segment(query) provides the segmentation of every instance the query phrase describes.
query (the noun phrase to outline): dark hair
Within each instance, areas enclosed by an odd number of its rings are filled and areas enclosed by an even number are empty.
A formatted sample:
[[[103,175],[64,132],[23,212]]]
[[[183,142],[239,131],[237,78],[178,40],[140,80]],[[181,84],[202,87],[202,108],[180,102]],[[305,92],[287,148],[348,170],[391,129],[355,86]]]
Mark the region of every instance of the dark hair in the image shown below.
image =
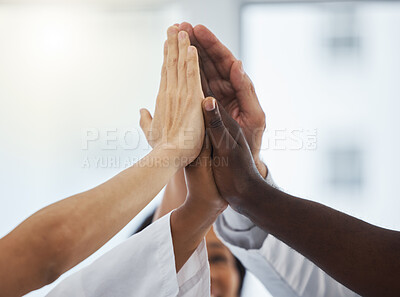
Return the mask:
[[[245,268],[242,264],[239,259],[238,259],[234,256],[237,272],[238,270],[240,283],[239,285],[238,296],[242,295],[241,294],[245,276],[246,272]],[[139,226],[133,233],[132,235],[133,235],[143,230],[153,222],[154,214],[155,214],[155,210],[153,210],[143,221]]]
[[[238,292],[239,293],[238,296],[240,296],[242,291],[244,280],[246,274],[246,270],[242,263],[241,263],[239,259],[234,256],[236,267],[238,271],[239,275],[239,280],[240,282]]]

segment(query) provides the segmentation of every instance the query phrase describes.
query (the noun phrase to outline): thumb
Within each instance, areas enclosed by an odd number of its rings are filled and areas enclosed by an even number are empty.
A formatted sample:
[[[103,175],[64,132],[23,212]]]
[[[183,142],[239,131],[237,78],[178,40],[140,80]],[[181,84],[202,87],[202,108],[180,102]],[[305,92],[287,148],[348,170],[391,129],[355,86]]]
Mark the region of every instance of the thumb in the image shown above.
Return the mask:
[[[147,136],[150,130],[151,125],[152,121],[152,117],[150,113],[147,109],[143,108],[141,109],[140,110],[140,126],[145,135]]]
[[[207,98],[203,100],[203,104],[202,104],[207,134],[209,135],[212,145],[215,151],[220,152],[225,151],[234,145],[234,141],[226,127],[222,119],[220,111],[215,99],[211,97],[207,97]]]

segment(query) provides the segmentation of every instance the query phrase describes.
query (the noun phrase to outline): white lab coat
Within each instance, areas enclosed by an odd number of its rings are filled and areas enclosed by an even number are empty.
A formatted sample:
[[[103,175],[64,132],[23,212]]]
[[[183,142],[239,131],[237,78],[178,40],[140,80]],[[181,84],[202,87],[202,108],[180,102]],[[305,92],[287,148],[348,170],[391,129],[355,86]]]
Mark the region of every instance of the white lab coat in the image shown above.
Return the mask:
[[[268,291],[275,297],[342,297],[359,296],[335,280],[309,260],[278,239],[259,228],[246,217],[234,211],[232,208],[228,207],[223,214],[220,215],[214,225],[214,231],[221,240],[242,263],[251,272],[260,280]],[[269,173],[266,180],[270,185],[275,186]]]
[[[95,262],[72,275],[63,281],[50,292],[46,297],[141,297],[210,296],[210,275],[206,248],[204,240],[177,274],[175,268],[175,260],[170,223],[170,213],[158,220],[99,258]]]

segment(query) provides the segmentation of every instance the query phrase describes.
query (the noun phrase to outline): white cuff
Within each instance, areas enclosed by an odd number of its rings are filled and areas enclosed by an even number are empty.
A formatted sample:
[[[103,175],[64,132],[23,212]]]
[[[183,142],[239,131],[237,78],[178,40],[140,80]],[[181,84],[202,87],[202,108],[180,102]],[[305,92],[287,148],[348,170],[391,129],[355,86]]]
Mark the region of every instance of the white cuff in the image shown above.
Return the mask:
[[[238,246],[245,249],[260,249],[263,243],[268,235],[268,233],[263,230],[255,225],[250,219],[236,212],[231,208],[231,207],[227,206],[229,207],[219,216],[214,224],[214,228],[218,237],[223,241],[233,245]],[[275,184],[268,169],[266,180],[268,184],[275,188],[279,188]]]

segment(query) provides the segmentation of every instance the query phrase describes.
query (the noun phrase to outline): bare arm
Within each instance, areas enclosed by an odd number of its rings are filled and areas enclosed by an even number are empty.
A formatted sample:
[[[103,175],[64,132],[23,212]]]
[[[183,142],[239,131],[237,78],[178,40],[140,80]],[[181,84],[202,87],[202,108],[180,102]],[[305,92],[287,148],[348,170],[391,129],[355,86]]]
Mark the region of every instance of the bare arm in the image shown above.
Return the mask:
[[[243,202],[240,207],[243,213],[251,219],[257,225],[286,243],[314,262],[334,278],[362,296],[397,296],[400,289],[399,279],[400,271],[400,232],[380,228],[318,203],[288,195],[269,186],[260,180],[250,193],[243,196]]]
[[[215,184],[211,166],[211,148],[208,137],[207,137],[200,155],[193,163],[185,168],[185,173],[187,184],[187,196],[185,202],[175,211],[171,215],[171,226],[175,255],[180,255],[176,259],[176,266],[178,271],[198,246],[208,232],[220,213],[227,207],[227,203],[219,194]]]
[[[89,191],[71,197],[47,207],[30,217],[9,234],[0,240],[0,296],[20,296],[52,282],[67,270],[74,266],[98,249],[132,219],[143,207],[147,205],[176,172],[194,160],[200,152],[204,137],[204,125],[201,104],[203,97],[201,90],[199,77],[196,73],[197,54],[194,49],[186,62],[186,55],[188,51],[188,42],[181,48],[185,55],[180,56],[178,62],[178,51],[177,28],[168,30],[168,42],[165,48],[161,80],[154,118],[145,110],[141,111],[141,126],[146,131],[156,132],[159,137],[151,142],[154,148],[152,152],[132,167],[124,171],[105,183]],[[184,131],[190,131],[192,137],[183,144],[180,138]],[[193,91],[197,85],[197,93],[183,92],[190,86]],[[178,66],[182,63],[193,67],[187,69]]]
[[[156,211],[154,215],[153,220],[154,221],[158,219],[173,210],[181,206],[185,201],[187,193],[185,178],[183,168],[174,175],[168,183],[164,191],[164,194],[161,202]]]
[[[168,181],[168,179],[179,169],[173,166],[163,167],[156,167],[145,163],[154,158],[168,158],[173,157],[167,150],[155,149],[139,163],[127,169],[105,183],[91,190],[76,195],[51,205],[37,212],[23,222],[0,241],[0,296],[20,296],[39,288],[52,282],[65,272],[86,258],[103,245],[118,232],[139,212],[149,203]]]
[[[213,146],[213,157],[225,158],[229,159],[229,166],[213,166],[214,175],[219,191],[224,199],[237,211],[245,215],[261,228],[270,233],[296,250],[312,261],[335,279],[362,296],[397,296],[400,289],[400,284],[398,280],[400,273],[400,232],[385,229],[377,227],[318,203],[295,197],[282,192],[268,185],[259,174],[252,158],[248,145],[240,128],[236,123],[223,109],[216,107],[215,109],[205,110],[205,121],[208,128],[207,132],[212,134]],[[220,145],[224,136],[228,141],[229,145]]]

